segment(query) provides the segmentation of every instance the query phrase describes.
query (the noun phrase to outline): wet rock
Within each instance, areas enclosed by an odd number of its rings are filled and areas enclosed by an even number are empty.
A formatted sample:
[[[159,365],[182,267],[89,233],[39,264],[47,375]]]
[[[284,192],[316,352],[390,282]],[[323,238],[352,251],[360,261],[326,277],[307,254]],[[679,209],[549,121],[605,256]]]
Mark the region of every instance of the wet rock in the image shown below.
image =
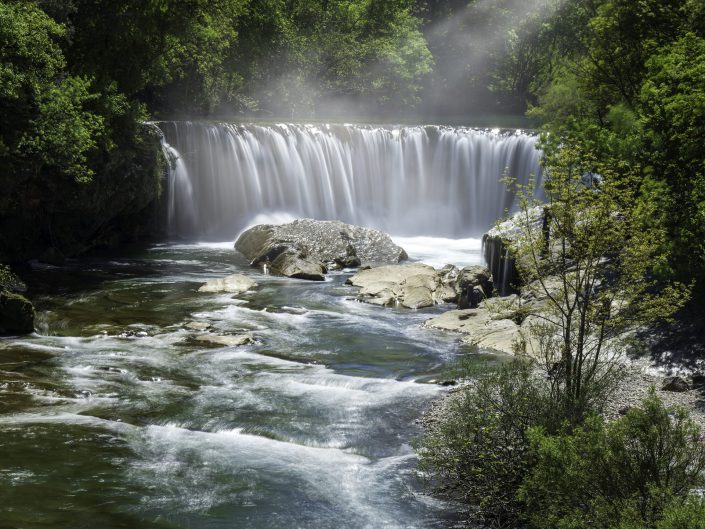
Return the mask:
[[[253,279],[241,274],[233,274],[223,278],[213,279],[209,280],[197,290],[200,292],[217,293],[221,292],[226,293],[240,294],[257,287],[258,285]]]
[[[271,269],[285,276],[293,278],[317,281],[323,281],[327,272],[326,266],[319,261],[304,257],[293,251],[288,250],[279,254],[271,264]]]
[[[440,385],[446,387],[450,386],[454,386],[458,383],[454,380],[444,380],[440,382]]]
[[[0,334],[26,334],[34,332],[34,328],[35,312],[32,303],[20,294],[7,291],[0,291]]]
[[[281,225],[258,225],[244,232],[235,243],[235,248],[250,260],[252,266],[266,266],[273,272],[287,276],[318,280],[326,273],[329,266],[335,268],[351,268],[369,264],[397,263],[408,258],[406,252],[392,241],[388,235],[378,230],[355,226],[336,221],[321,221],[310,219],[300,219],[290,223]]]
[[[223,346],[241,346],[255,343],[255,339],[252,334],[246,333],[247,334],[231,335],[223,335],[205,334],[194,337],[198,341],[214,345]]]
[[[122,338],[145,337],[149,337],[148,333],[144,331],[127,330],[120,332],[117,336],[117,337]]]
[[[206,330],[211,327],[211,324],[207,322],[201,321],[190,321],[185,324],[184,327],[191,330],[202,331]]]
[[[690,390],[690,386],[686,380],[677,376],[672,377],[668,377],[664,378],[662,388],[663,391],[680,392],[685,392]]]
[[[494,288],[502,296],[516,292],[519,285],[520,279],[515,260],[511,255],[508,248],[521,234],[521,226],[524,221],[520,219],[521,211],[492,229],[484,235],[482,240],[483,254],[492,275]],[[529,211],[529,221],[539,233],[546,226],[545,219],[545,211],[543,207],[537,206]]]

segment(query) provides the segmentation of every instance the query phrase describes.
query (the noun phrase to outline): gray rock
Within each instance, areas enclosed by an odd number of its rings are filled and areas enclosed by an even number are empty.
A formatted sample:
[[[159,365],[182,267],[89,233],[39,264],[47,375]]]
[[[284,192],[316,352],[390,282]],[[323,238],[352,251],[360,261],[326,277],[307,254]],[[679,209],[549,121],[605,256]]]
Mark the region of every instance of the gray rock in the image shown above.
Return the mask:
[[[690,386],[687,381],[680,377],[675,376],[673,377],[668,377],[664,378],[662,388],[663,391],[680,392],[685,392],[691,390]]]
[[[355,226],[336,221],[321,221],[310,219],[300,219],[284,225],[258,225],[242,233],[235,244],[235,248],[248,258],[253,266],[267,266],[273,272],[288,276],[319,280],[327,271],[328,266],[351,268],[369,264],[397,263],[408,258],[406,252],[392,241],[388,235],[378,230]]]
[[[494,298],[483,301],[476,309],[463,309],[448,311],[424,322],[424,327],[464,334],[462,342],[481,347],[493,349],[510,354],[527,353],[526,343],[531,339],[517,322],[515,317],[521,303],[517,295],[505,298]]]
[[[493,287],[490,270],[483,266],[470,266],[462,269],[458,274],[456,282],[456,290],[458,294],[458,304],[459,308],[472,308],[477,307],[480,302],[487,298],[491,297],[493,292]]]
[[[240,294],[257,287],[258,285],[255,281],[248,277],[241,274],[233,274],[222,278],[209,280],[197,290],[200,292],[216,293],[220,292],[227,293]]]
[[[247,345],[255,343],[254,337],[251,334],[247,333],[246,334],[234,335],[222,335],[206,334],[200,335],[195,338],[198,341],[207,343],[212,345],[225,346],[232,346],[230,347]]]
[[[303,257],[299,254],[290,250],[286,250],[278,255],[271,264],[271,270],[288,277],[316,281],[323,281],[327,272],[326,266],[319,261],[312,259]]]
[[[20,294],[7,291],[0,291],[0,334],[28,334],[34,332],[34,326],[35,312],[32,303]]]
[[[517,240],[521,234],[521,226],[524,221],[519,217],[524,214],[520,212],[496,226],[483,236],[482,243],[484,257],[489,266],[492,276],[494,288],[503,296],[515,292],[521,282],[515,260],[510,254],[508,249],[512,242]],[[529,222],[538,233],[545,225],[545,211],[543,207],[538,206],[529,210]]]

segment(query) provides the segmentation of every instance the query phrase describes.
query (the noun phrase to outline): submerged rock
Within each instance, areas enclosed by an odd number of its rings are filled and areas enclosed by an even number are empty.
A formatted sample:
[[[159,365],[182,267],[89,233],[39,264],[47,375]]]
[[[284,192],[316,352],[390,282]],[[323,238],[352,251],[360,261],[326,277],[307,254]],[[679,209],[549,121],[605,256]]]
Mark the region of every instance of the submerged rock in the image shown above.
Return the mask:
[[[20,294],[11,292],[5,290],[0,292],[0,334],[26,334],[34,332],[34,326],[35,312],[32,303]]]
[[[223,346],[241,346],[255,343],[255,337],[247,332],[246,334],[234,335],[222,335],[206,334],[195,336],[197,341],[203,342],[214,345]]]
[[[406,252],[392,241],[389,235],[377,230],[350,225],[339,221],[321,221],[310,219],[300,219],[290,223],[281,225],[258,225],[242,233],[235,244],[235,248],[248,258],[253,266],[268,267],[272,272],[291,277],[314,280],[322,280],[329,267],[356,267],[368,264],[378,264],[397,263],[408,258]]]
[[[197,290],[201,292],[219,293],[218,292],[238,294],[243,293],[258,286],[256,282],[247,276],[240,274],[233,274],[222,278],[209,280]]]
[[[190,321],[185,324],[184,327],[191,330],[202,331],[206,330],[211,327],[211,324],[207,322],[201,321]]]

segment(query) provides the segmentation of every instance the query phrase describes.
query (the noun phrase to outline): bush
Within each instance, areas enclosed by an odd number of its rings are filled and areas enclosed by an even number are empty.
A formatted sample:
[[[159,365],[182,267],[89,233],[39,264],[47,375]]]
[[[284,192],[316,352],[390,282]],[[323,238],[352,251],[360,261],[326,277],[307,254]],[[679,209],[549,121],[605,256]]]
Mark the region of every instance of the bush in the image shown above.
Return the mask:
[[[683,409],[667,409],[652,392],[639,409],[630,410],[626,416],[608,424],[601,417],[593,416],[573,431],[552,436],[541,429],[533,429],[529,435],[536,458],[535,465],[521,487],[519,498],[527,505],[527,518],[531,526],[539,529],[688,528],[697,527],[688,524],[703,511],[702,502],[688,500],[691,490],[704,483],[705,447],[698,428]]]
[[[517,498],[517,492],[531,465],[529,430],[536,425],[548,426],[551,421],[547,398],[542,385],[536,380],[531,364],[525,361],[516,360],[497,369],[476,375],[475,382],[449,398],[438,422],[418,445],[421,469],[434,476],[437,489],[448,497],[461,502],[468,508],[473,519],[478,519],[493,527],[512,527],[518,524],[521,505]]]

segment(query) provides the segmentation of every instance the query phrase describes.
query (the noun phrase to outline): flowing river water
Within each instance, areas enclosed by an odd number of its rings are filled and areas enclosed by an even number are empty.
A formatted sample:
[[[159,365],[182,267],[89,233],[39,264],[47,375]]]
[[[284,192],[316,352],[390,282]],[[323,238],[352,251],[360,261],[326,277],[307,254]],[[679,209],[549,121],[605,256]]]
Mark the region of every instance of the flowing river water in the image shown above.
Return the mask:
[[[228,243],[166,244],[107,256],[70,260],[60,268],[35,264],[24,276],[38,311],[37,332],[31,336],[0,338],[0,528],[263,528],[447,528],[456,509],[433,498],[416,468],[417,460],[410,443],[421,433],[416,421],[432,400],[442,395],[448,367],[460,354],[489,363],[501,358],[460,344],[456,337],[422,328],[423,321],[452,305],[419,310],[387,309],[354,301],[355,289],[344,284],[350,272],[336,272],[320,283],[273,277],[251,268],[231,242],[247,221],[270,219],[272,214],[337,218],[416,237],[396,238],[412,258],[437,266],[482,263],[477,237],[513,203],[498,181],[507,170],[525,184],[540,173],[534,137],[518,132],[480,131],[468,128],[197,124],[161,123],[172,164],[167,195],[171,235]],[[241,295],[198,293],[198,287],[209,279],[239,272],[252,276],[259,284],[258,290]],[[257,340],[249,346],[209,346],[195,338],[202,333],[225,335],[249,330]],[[210,323],[208,331],[191,331],[188,322]]]
[[[494,356],[462,349],[454,337],[421,328],[422,321],[448,306],[416,311],[385,309],[353,301],[354,289],[344,284],[348,272],[334,273],[322,284],[267,276],[253,270],[229,244],[163,245],[119,257],[72,260],[60,269],[38,266],[29,274],[39,312],[38,334],[0,340],[0,527],[350,528],[407,528],[442,527],[454,510],[429,496],[415,469],[416,460],[409,443],[420,432],[415,422],[426,405],[441,394],[445,366],[463,351],[475,354],[480,362]],[[461,265],[480,261],[478,241],[443,242],[429,248],[430,239],[403,239],[398,242],[435,265],[453,259]],[[260,285],[256,291],[237,296],[196,292],[205,280],[236,272],[252,275]],[[210,322],[214,334],[252,331],[258,343],[240,347],[209,347],[193,338],[200,333],[184,327],[190,321]]]

